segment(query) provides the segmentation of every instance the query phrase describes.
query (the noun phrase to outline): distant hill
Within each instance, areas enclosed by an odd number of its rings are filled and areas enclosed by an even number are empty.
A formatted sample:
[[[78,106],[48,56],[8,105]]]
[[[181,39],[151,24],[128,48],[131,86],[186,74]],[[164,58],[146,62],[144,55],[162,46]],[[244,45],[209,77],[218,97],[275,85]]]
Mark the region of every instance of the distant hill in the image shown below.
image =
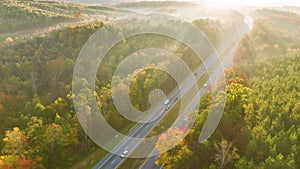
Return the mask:
[[[152,7],[150,8],[156,7],[169,6],[169,7],[173,6],[176,7],[180,6],[185,7],[189,6],[191,7],[197,5],[198,7],[199,3],[188,2],[170,1],[133,1],[127,2],[122,1],[122,2],[115,5],[114,6],[122,8],[130,8],[147,7]]]
[[[107,4],[111,3],[122,2],[119,0],[58,0],[60,1],[69,2],[73,2],[85,4]]]
[[[300,14],[300,7],[294,6],[283,6],[282,9],[285,10],[292,11],[296,13]]]
[[[231,10],[230,9],[221,11],[218,9],[211,7],[205,5],[205,4],[198,2],[193,2],[171,1],[133,1],[129,2],[123,1],[122,3],[118,3],[112,4],[111,5],[117,8],[128,10],[130,10],[134,12],[146,14],[151,13],[163,13],[179,17],[180,18],[191,21],[200,18],[210,18],[222,20],[231,20],[233,19],[242,17],[241,13],[237,11]]]
[[[0,3],[0,34],[8,34],[20,31],[37,28],[44,27],[52,26],[59,23],[68,22],[75,22],[79,19],[89,19],[93,16],[98,15],[102,15],[112,17],[122,15],[129,11],[121,10],[116,8],[112,8],[104,6],[88,6],[83,4],[57,1],[42,1],[34,0],[30,1],[26,0],[13,0],[15,1],[7,0],[2,0]]]
[[[50,25],[50,24],[62,22],[67,20],[74,19],[73,17],[65,13],[61,13],[57,12],[51,7],[54,4],[40,2],[15,0],[17,1],[5,0],[0,1],[0,34],[7,33],[11,33],[22,30],[30,28]]]

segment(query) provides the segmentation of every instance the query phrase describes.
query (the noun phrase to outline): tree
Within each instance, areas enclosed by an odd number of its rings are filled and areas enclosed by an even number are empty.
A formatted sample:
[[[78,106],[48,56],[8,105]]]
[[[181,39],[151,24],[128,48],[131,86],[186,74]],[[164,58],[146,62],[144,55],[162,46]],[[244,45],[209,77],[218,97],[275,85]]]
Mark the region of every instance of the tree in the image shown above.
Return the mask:
[[[218,40],[218,36],[220,32],[221,31],[217,29],[220,27],[220,23],[219,21],[215,21],[208,19],[201,19],[191,22],[202,31],[203,31],[205,35],[212,43],[212,44],[216,45]]]
[[[50,144],[51,150],[54,150],[56,144],[64,144],[65,139],[65,135],[63,134],[61,126],[57,124],[53,123],[52,124],[46,127],[46,129],[44,137],[45,142]]]
[[[43,163],[43,159],[44,153],[48,146],[43,139],[43,137],[41,137],[45,132],[45,127],[43,124],[43,120],[40,118],[33,116],[27,124],[27,126],[25,130],[29,148],[28,149],[28,156],[32,161],[32,165],[30,166],[32,169],[36,168],[40,168],[41,169],[45,168]]]
[[[182,141],[183,137],[183,133],[184,134],[180,129],[176,128],[169,128],[167,132],[168,133],[161,134],[161,135],[158,140],[156,144],[156,147],[159,152],[162,153],[173,147],[181,141]]]
[[[8,37],[5,39],[5,43],[11,43],[15,41],[10,37]]]
[[[44,134],[45,130],[45,126],[44,128],[42,119],[33,116],[27,124],[27,128],[25,129],[26,135],[26,137],[28,141],[28,146],[30,147],[29,154],[32,157],[30,158],[34,158],[41,155],[41,151],[43,151],[44,147],[42,146],[47,146],[43,140],[43,139],[41,136]]]
[[[44,136],[44,142],[48,143],[50,146],[49,152],[48,156],[49,155],[48,167],[52,168],[60,163],[60,159],[62,158],[62,148],[67,145],[67,141],[60,125],[53,123],[46,127],[46,130]]]
[[[14,127],[12,131],[8,130],[9,131],[6,131],[5,137],[3,140],[5,143],[5,145],[2,151],[5,154],[10,155],[25,156],[27,152],[27,140],[25,135],[23,131],[21,131],[18,127]]]
[[[77,19],[81,18],[83,14],[82,13],[80,10],[74,10],[73,13],[75,18]]]
[[[182,141],[173,148],[159,155],[159,157],[155,162],[156,165],[159,165],[166,169],[174,169],[187,168],[187,167],[189,164],[189,159],[191,159],[193,153],[192,152],[188,147],[189,146],[185,145]]]
[[[237,65],[248,65],[253,62],[253,61],[256,57],[256,53],[253,45],[251,39],[248,34],[245,34],[241,39],[239,43],[238,47],[233,57],[233,62]]]
[[[188,147],[183,141],[183,135],[184,135],[183,131],[182,131],[177,128],[172,128],[168,129],[167,133],[162,134],[159,138],[156,144],[156,149],[160,152],[160,156],[159,157],[155,163],[162,166],[167,169],[180,168],[182,168],[188,165],[188,161],[192,155],[192,152]]]
[[[219,166],[219,169],[223,169],[228,163],[233,162],[233,160],[239,159],[240,156],[239,155],[237,148],[233,146],[233,144],[228,142],[224,139],[221,139],[223,140],[219,143],[215,144],[215,148],[216,152],[215,156],[215,160]]]

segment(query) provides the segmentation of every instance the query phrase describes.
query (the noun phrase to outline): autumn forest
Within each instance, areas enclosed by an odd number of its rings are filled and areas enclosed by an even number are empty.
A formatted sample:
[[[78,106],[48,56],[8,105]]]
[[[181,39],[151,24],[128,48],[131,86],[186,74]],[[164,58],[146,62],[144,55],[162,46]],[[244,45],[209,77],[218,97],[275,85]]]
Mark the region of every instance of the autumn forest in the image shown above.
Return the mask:
[[[101,29],[117,31],[121,37],[125,31],[133,31],[132,28],[122,29],[112,26],[112,21],[121,16],[137,12],[130,10],[132,6],[139,8],[145,4],[156,10],[161,6],[144,2],[126,3],[113,6],[98,6],[52,1],[42,1],[0,0],[0,165],[0,169],[64,169],[91,168],[108,153],[91,140],[79,123],[73,103],[72,77],[76,60],[84,44],[97,30]],[[199,135],[212,105],[210,88],[199,100],[194,126],[186,133],[185,127],[168,129],[157,141],[155,147],[158,152],[163,151],[165,142],[171,142],[172,138],[185,133],[187,135],[173,148],[158,155],[153,165],[162,166],[166,169],[227,169],[231,168],[242,169],[300,169],[300,15],[286,10],[263,8],[249,10],[254,20],[251,28],[233,41],[236,45],[230,66],[225,69],[226,89],[215,95],[226,95],[226,102],[222,118],[216,130],[211,137],[202,143],[198,142]],[[173,43],[174,40],[166,37],[143,35],[127,39],[117,44],[114,50],[109,52],[99,67],[95,82],[95,97],[102,114],[112,127],[126,135],[136,124],[118,113],[112,98],[111,80],[118,65],[132,52],[146,48],[169,48],[193,70],[202,62],[196,57],[194,52],[182,43]],[[129,86],[131,103],[139,110],[144,111],[150,108],[148,97],[152,90],[159,88],[168,95],[177,87],[176,81],[167,73],[153,69],[152,65],[147,69],[139,72]],[[191,24],[200,29],[217,49],[222,47],[239,29],[245,27],[243,15],[237,12],[230,12],[230,19],[225,21],[211,17],[200,17],[191,19]],[[138,168],[146,159],[127,158],[118,168]],[[169,115],[158,125],[167,126],[174,121],[173,116]],[[172,9],[193,6],[185,2],[174,2]],[[150,132],[150,135],[161,134],[159,127]],[[162,65],[172,63],[172,56],[167,56],[171,61],[160,62]],[[209,79],[207,75],[199,80],[199,84]],[[203,58],[208,57],[209,51],[203,51]],[[85,86],[86,80],[82,79],[78,85]],[[147,25],[143,19],[137,23]],[[140,56],[141,60],[147,58],[146,54]],[[181,32],[174,26],[174,32]],[[156,29],[164,29],[163,25]],[[176,106],[170,112],[175,112]],[[192,118],[187,118],[187,123]]]

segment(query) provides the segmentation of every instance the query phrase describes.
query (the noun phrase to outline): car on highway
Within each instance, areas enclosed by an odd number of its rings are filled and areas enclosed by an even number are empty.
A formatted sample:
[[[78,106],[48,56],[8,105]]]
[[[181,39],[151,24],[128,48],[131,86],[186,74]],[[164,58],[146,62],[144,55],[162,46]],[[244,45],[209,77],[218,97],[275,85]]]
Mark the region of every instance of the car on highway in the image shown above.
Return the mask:
[[[167,106],[166,104],[165,110],[169,110],[170,106],[169,103]]]
[[[203,86],[205,89],[207,86],[206,82]]]
[[[168,105],[170,101],[167,99],[164,101],[165,106],[166,105]]]
[[[121,154],[121,158],[126,158],[124,157],[128,154],[128,150],[126,150]]]

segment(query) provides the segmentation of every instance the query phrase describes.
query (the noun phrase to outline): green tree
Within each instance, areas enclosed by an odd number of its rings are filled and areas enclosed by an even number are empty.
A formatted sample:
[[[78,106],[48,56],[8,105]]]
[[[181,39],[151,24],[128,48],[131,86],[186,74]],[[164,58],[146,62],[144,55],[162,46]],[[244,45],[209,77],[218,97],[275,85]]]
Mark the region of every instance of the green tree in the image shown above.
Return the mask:
[[[163,168],[170,169],[175,169],[188,168],[190,161],[189,161],[193,154],[191,150],[189,149],[187,145],[186,145],[182,142],[180,142],[171,149],[165,152],[160,154],[158,159],[155,162],[156,165],[163,166]]]
[[[64,134],[61,126],[57,124],[54,123],[47,126],[44,135],[44,142],[48,144],[50,146],[48,152],[49,157],[48,162],[48,167],[52,168],[60,164],[61,161],[58,159],[62,158],[62,155],[63,147],[67,145],[67,142],[65,134]]]

